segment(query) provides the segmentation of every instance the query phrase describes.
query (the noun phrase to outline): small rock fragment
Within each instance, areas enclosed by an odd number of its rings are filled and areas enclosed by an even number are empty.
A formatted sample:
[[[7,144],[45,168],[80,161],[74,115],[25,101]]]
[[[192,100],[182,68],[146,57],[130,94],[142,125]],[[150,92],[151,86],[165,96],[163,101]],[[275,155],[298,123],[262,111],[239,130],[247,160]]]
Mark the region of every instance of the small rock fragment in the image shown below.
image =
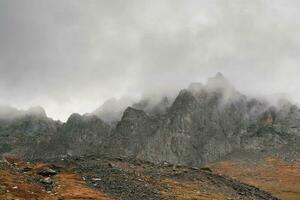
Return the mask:
[[[52,179],[50,177],[46,177],[48,178],[40,179],[40,181],[41,183],[47,185],[52,185],[53,183]]]
[[[110,162],[108,165],[113,168],[115,167],[115,164]]]
[[[44,169],[43,169],[39,172],[38,173],[39,175],[47,177],[53,176],[57,174],[58,173],[54,170],[50,168],[46,168]]]
[[[199,168],[204,171],[212,172],[212,170],[208,167],[201,167],[203,168]]]
[[[32,168],[30,167],[24,167],[22,170],[22,172],[27,172],[32,170]]]
[[[93,181],[101,181],[101,178],[92,178]]]

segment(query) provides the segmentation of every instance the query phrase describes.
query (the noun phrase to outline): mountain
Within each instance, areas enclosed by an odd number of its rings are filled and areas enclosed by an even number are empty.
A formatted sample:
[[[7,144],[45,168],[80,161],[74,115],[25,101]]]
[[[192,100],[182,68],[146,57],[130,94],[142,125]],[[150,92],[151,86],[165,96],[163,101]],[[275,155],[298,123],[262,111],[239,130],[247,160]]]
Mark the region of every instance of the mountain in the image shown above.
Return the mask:
[[[110,130],[110,126],[103,122],[101,119],[94,115],[86,115],[72,114],[67,121],[61,128],[57,135],[57,141],[52,142],[51,146],[56,146],[54,145],[61,143],[58,141],[62,140],[63,142],[60,148],[64,149],[64,154],[71,155],[80,155],[93,154],[97,149],[97,148],[101,146],[104,139],[109,136]]]
[[[122,118],[107,143],[107,147],[103,152],[121,156],[130,156],[157,163],[165,161],[176,164],[191,165],[201,165],[221,159],[230,154],[238,152],[269,152],[274,153],[284,148],[298,145],[294,142],[299,140],[300,114],[298,109],[295,105],[289,104],[280,105],[277,108],[273,107],[266,102],[246,97],[238,92],[222,74],[218,73],[216,76],[209,79],[206,85],[195,83],[191,84],[188,88],[181,91],[171,106],[164,112],[154,116],[141,110],[137,110],[132,108],[127,108]],[[290,148],[290,150],[295,150],[295,148]]]
[[[1,117],[0,122],[0,153],[11,153],[23,156],[31,156],[35,154],[34,150],[42,143],[49,143],[58,131],[58,129],[61,125],[61,122],[53,120],[47,117],[46,113],[43,108],[39,107],[35,107],[31,108],[26,111],[20,110],[5,106],[0,108]]]
[[[172,97],[167,96],[153,95],[146,95],[148,96],[143,96],[140,101],[135,101],[128,97],[123,97],[119,99],[111,98],[106,101],[98,108],[94,111],[91,113],[102,119],[105,123],[115,126],[117,122],[121,120],[123,114],[127,107],[131,107],[135,109],[142,110],[151,115],[154,115],[164,113],[170,107],[173,100]]]
[[[32,158],[41,158],[63,156],[68,155],[73,156],[105,154],[110,157],[128,157],[157,163],[166,162],[183,165],[199,166],[219,160],[232,155],[261,154],[275,154],[279,153],[292,154],[300,152],[299,146],[300,138],[300,109],[289,101],[282,101],[275,107],[266,101],[248,97],[238,92],[230,82],[221,73],[217,73],[215,77],[209,78],[206,84],[193,83],[186,89],[182,89],[174,100],[167,97],[161,97],[154,101],[150,99],[143,99],[138,103],[127,102],[121,105],[115,100],[108,101],[103,107],[88,115],[72,114],[66,123],[57,122],[47,117],[41,108],[32,109],[19,115],[11,107],[4,112],[13,114],[0,121],[0,131],[1,153],[11,153]],[[116,108],[110,116],[108,107]],[[108,116],[105,121],[101,119],[104,114]],[[124,104],[132,105],[124,109]],[[121,115],[120,110],[125,110]]]

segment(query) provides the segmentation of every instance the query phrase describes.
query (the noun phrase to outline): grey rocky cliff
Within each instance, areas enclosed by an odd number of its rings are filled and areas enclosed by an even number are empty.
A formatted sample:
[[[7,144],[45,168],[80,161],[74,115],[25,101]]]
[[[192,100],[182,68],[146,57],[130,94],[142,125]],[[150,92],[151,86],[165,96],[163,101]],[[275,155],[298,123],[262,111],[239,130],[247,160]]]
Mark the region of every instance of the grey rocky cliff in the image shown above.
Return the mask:
[[[9,110],[14,112],[9,114],[10,117],[2,118],[0,121],[0,153],[11,153],[20,155],[25,156],[25,155],[32,156],[35,154],[35,149],[42,143],[49,143],[57,132],[61,124],[59,121],[55,121],[47,117],[45,111],[39,107],[35,107],[37,108],[32,108],[27,111],[19,111],[15,109]]]
[[[135,109],[130,107],[128,107],[124,112],[123,116],[120,122],[116,126],[116,127],[108,138],[103,150],[105,154],[106,153],[119,156],[136,157],[142,148],[143,149],[146,144],[149,137],[153,135],[158,125],[158,121],[154,118],[147,115],[144,111]]]
[[[57,130],[56,134],[52,136],[50,140],[38,146],[35,146],[35,154],[33,158],[53,157],[69,155],[67,156],[78,156],[96,154],[99,150],[105,138],[109,136],[111,130],[110,126],[103,122],[101,119],[94,115],[88,115],[72,114],[69,118],[66,123],[62,124]]]
[[[144,111],[130,109],[130,117],[128,117],[128,109],[114,131],[113,136],[110,140],[115,145],[108,145],[104,152],[112,152],[112,155],[131,156],[156,163],[166,161],[171,163],[189,165],[201,165],[218,160],[231,153],[242,151],[255,152],[274,151],[290,145],[295,139],[299,133],[299,115],[294,113],[300,112],[298,108],[293,106],[282,106],[274,108],[265,102],[254,99],[250,99],[236,91],[232,85],[221,74],[217,74],[216,77],[211,78],[206,85],[194,83],[186,90],[181,91],[170,108],[164,113],[149,117]]]
[[[68,120],[63,126],[59,134],[61,136],[58,138],[63,138],[65,144],[63,145],[66,149],[66,153],[70,155],[77,155],[92,154],[96,152],[98,148],[102,145],[104,138],[108,137],[110,132],[110,126],[104,123],[101,119],[94,115],[84,115],[82,116],[78,114],[72,114]]]
[[[73,155],[77,156],[89,154],[95,154],[99,149],[102,144],[102,142],[109,134],[111,130],[110,126],[104,123],[101,119],[94,115],[86,115],[72,114],[66,123],[60,123],[62,122],[52,120],[45,115],[41,115],[41,112],[31,112],[32,110],[23,115],[7,120],[0,120],[0,154],[6,153],[13,154],[23,157],[30,158],[40,158],[55,157],[63,155]]]
[[[14,117],[0,119],[0,153],[12,153],[31,158],[56,157],[62,155],[78,156],[90,154],[105,154],[112,157],[131,157],[158,163],[166,161],[174,164],[191,165],[198,166],[221,159],[231,154],[242,152],[262,153],[267,152],[276,153],[280,151],[287,152],[300,152],[299,146],[300,140],[300,109],[289,102],[282,102],[277,107],[272,106],[266,101],[249,98],[239,93],[222,74],[218,73],[215,77],[209,79],[207,84],[193,83],[187,89],[181,90],[173,102],[165,97],[150,106],[148,102],[144,100],[125,109],[121,119],[111,126],[106,123],[94,114],[86,115],[72,114],[66,123],[57,122],[49,118],[40,108],[36,108],[25,114],[16,113],[14,109],[5,109],[6,114],[13,111]]]
[[[139,158],[156,162],[167,161],[171,163],[193,165],[197,165],[209,162],[218,159],[237,148],[239,148],[240,140],[240,134],[243,120],[242,115],[242,109],[233,105],[220,105],[222,94],[217,92],[213,93],[202,90],[194,94],[190,91],[186,90],[182,90],[169,110],[160,120],[160,124],[154,135],[149,138],[145,148],[139,153]]]

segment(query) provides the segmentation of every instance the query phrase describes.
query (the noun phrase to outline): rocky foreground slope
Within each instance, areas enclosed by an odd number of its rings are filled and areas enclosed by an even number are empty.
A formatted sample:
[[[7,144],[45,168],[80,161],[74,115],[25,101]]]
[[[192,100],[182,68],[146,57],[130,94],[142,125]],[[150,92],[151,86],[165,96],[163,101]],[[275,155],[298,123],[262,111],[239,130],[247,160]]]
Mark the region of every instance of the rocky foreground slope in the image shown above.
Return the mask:
[[[206,168],[202,169],[171,165],[167,163],[160,165],[154,165],[143,161],[114,159],[99,157],[89,157],[68,158],[61,160],[48,160],[48,163],[32,162],[30,163],[7,157],[0,161],[0,199],[9,200],[15,199],[24,200],[32,199],[55,200],[91,199],[98,200],[111,200],[115,199],[132,200],[150,199],[155,200],[188,200],[192,199],[197,200],[228,200],[232,199],[254,200],[277,200],[277,198],[257,188],[226,177],[214,174]]]
[[[123,112],[121,120],[110,124],[106,123],[96,113],[84,115],[72,114],[65,124],[48,118],[42,108],[36,108],[27,112],[14,110],[6,113],[0,119],[0,154],[12,154],[31,159],[42,158],[52,158],[60,156],[101,155],[112,157],[125,157],[134,158],[155,163],[161,163],[165,161],[169,163],[193,166],[201,166],[224,158],[229,155],[242,155],[249,152],[278,154],[276,153],[293,154],[299,153],[300,135],[300,109],[295,105],[284,100],[275,107],[265,101],[251,98],[239,93],[222,74],[218,73],[215,77],[209,79],[207,84],[193,83],[187,89],[181,90],[176,98],[172,101],[165,98],[161,101],[157,101],[157,105],[147,106],[147,101],[134,104]]]

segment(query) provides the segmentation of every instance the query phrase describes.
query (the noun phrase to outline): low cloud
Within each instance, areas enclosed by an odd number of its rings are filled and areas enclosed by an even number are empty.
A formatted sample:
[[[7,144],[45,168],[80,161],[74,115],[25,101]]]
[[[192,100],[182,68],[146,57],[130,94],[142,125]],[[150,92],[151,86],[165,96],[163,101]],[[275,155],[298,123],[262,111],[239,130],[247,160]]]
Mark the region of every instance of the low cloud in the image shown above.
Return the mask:
[[[51,1],[41,0],[20,1],[16,0],[1,0],[0,8],[0,104],[7,104],[26,109],[34,105],[41,105],[46,109],[49,116],[58,119],[64,120],[73,112],[85,113],[93,111],[108,99],[126,96],[136,99],[154,94],[163,94],[172,95],[180,89],[188,86],[190,82],[204,82],[209,77],[220,71],[242,92],[253,95],[260,95],[278,93],[287,93],[295,102],[300,102],[299,85],[300,70],[299,66],[300,4],[297,0],[255,0],[251,1],[237,0],[230,1],[222,0],[206,1],[202,0],[180,1],[175,0],[157,1],[131,0],[127,1],[117,0],[107,1],[97,0],[55,0]]]

